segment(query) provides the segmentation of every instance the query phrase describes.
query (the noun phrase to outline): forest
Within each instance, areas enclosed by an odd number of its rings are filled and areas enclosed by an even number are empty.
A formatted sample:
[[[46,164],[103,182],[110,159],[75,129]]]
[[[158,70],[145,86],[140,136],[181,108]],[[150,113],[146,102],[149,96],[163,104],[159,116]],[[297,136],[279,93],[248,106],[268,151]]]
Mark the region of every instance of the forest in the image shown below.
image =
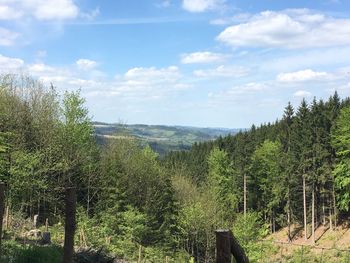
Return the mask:
[[[75,247],[92,248],[127,262],[215,262],[215,229],[230,228],[247,253],[251,262],[283,262],[279,261],[262,261],[280,253],[273,245],[259,242],[278,232],[285,229],[284,239],[292,244],[299,234],[309,245],[317,245],[316,230],[322,226],[333,232],[349,223],[350,187],[350,98],[341,99],[336,92],[325,101],[315,98],[310,102],[303,100],[296,109],[289,103],[280,119],[272,123],[265,123],[212,141],[196,143],[187,151],[174,151],[162,157],[133,137],[116,138],[108,141],[107,145],[99,146],[85,101],[79,91],[59,94],[54,86],[46,86],[30,76],[9,74],[0,76],[0,181],[6,184],[5,198],[8,213],[3,238],[3,252],[0,259],[4,262],[62,262],[65,208],[64,191],[69,188],[76,189],[77,203],[75,237]],[[31,230],[30,223],[34,215],[38,215],[39,228],[43,228],[47,219],[52,238],[53,246],[43,247],[23,237],[24,233]],[[320,262],[316,261],[298,261],[298,255],[292,254],[287,262]],[[346,260],[343,254],[337,254],[338,260]],[[328,262],[336,261],[333,256]]]

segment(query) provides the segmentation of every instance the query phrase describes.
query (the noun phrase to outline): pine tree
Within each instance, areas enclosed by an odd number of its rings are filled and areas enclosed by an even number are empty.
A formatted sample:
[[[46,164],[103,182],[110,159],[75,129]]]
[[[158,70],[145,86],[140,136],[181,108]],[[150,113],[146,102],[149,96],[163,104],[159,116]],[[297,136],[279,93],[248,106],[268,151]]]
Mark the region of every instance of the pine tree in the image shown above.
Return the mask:
[[[340,111],[340,115],[336,120],[335,125],[332,131],[332,144],[336,151],[337,157],[337,163],[334,171],[335,181],[335,187],[337,191],[338,195],[337,204],[340,209],[344,211],[348,211],[350,203],[350,161],[349,163],[350,157],[350,108],[345,108]]]

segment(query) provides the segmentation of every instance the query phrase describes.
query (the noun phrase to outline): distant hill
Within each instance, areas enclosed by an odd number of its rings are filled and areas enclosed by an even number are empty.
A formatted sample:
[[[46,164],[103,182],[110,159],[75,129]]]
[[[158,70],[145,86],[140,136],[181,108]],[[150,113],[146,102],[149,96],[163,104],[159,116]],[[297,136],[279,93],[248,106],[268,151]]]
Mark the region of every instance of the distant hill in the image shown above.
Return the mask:
[[[112,124],[100,122],[95,122],[93,123],[98,140],[102,144],[106,142],[110,138],[125,138],[129,136],[132,136],[138,139],[144,144],[148,144],[155,151],[162,155],[172,150],[185,150],[190,148],[193,143],[203,141],[214,140],[220,136],[224,136],[230,134],[234,134],[243,129],[210,128],[204,128],[184,126],[149,125],[139,124],[126,125],[122,124]]]

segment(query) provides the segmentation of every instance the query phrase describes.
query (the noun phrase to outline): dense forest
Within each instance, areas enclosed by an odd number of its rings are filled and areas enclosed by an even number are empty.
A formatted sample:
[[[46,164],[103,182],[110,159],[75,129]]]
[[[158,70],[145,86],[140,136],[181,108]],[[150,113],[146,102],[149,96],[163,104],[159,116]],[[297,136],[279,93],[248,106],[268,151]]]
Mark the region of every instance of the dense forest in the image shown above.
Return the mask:
[[[31,77],[18,75],[3,75],[0,79],[0,171],[1,181],[6,183],[6,205],[9,209],[12,220],[8,235],[18,235],[18,223],[37,214],[42,225],[48,219],[55,244],[62,245],[64,209],[64,190],[74,187],[77,192],[77,222],[75,244],[104,249],[109,253],[127,260],[136,260],[142,254],[143,262],[184,262],[213,262],[215,255],[215,230],[219,228],[230,228],[246,250],[252,262],[259,260],[265,251],[257,241],[272,233],[287,227],[287,239],[292,242],[298,227],[302,227],[304,238],[315,244],[315,229],[321,225],[327,225],[332,230],[347,219],[350,201],[350,99],[341,100],[336,92],[326,101],[315,99],[308,104],[304,99],[296,110],[289,103],[286,107],[283,117],[276,122],[253,126],[248,130],[207,142],[195,143],[189,151],[175,151],[161,158],[149,147],[140,146],[140,142],[132,138],[115,138],[102,148],[97,143],[89,113],[79,92],[57,93],[54,87],[47,87]],[[6,251],[15,245],[8,241]],[[8,252],[7,259],[17,256]]]

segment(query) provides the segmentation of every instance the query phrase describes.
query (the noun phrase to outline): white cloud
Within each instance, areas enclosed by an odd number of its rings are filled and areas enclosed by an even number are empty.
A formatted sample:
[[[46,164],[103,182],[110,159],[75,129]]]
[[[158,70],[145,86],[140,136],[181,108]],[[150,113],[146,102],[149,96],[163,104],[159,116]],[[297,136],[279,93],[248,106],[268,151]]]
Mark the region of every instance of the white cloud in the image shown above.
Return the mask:
[[[18,10],[6,5],[0,5],[0,20],[10,20],[17,19],[21,17],[22,17],[23,13],[21,10]]]
[[[202,12],[210,10],[220,9],[220,7],[222,7],[226,1],[224,0],[183,0],[182,6],[186,11],[193,12]]]
[[[217,92],[217,93],[212,92],[208,94],[208,97],[217,101],[228,101],[239,98],[248,94],[252,95],[253,94],[259,93],[267,89],[268,87],[267,85],[263,83],[252,82],[246,84],[235,86],[229,89]]]
[[[99,97],[105,98],[116,97],[122,100],[145,100],[162,98],[183,90],[190,88],[191,86],[181,81],[182,76],[177,67],[173,66],[162,68],[157,68],[153,67],[145,68],[140,67],[129,69],[126,73],[111,80],[104,78],[94,78],[94,75],[88,71],[89,76],[81,75],[81,71],[68,68],[70,67],[60,68],[53,67],[43,64],[35,64],[28,66],[28,72],[41,80],[47,84],[51,83],[61,89],[73,89],[82,88],[83,94],[89,97]]]
[[[274,11],[266,11],[251,17],[248,21],[227,27],[217,38],[220,41],[234,47],[273,47],[293,49],[298,48],[310,48],[346,45],[350,44],[350,19],[343,19],[326,16],[320,13],[316,13],[307,9],[294,9],[292,10],[286,10],[278,12]]]
[[[18,38],[20,34],[16,32],[11,31],[7,29],[3,28],[0,27],[0,46],[11,46],[15,44],[15,42]]]
[[[181,57],[181,63],[186,64],[194,64],[198,63],[199,64],[212,63],[216,63],[224,61],[227,57],[228,56],[220,53],[214,53],[206,51],[203,52],[196,52],[187,54],[183,54]]]
[[[222,77],[229,77],[236,78],[248,75],[249,69],[242,67],[226,66],[222,65],[218,67],[213,69],[201,70],[195,70],[193,73],[194,76],[203,78]]]
[[[178,67],[174,66],[169,66],[171,67],[156,69],[158,68],[152,67],[147,68],[139,67],[133,68],[127,71],[125,75],[125,78],[129,80],[147,80],[166,81],[174,81],[178,79],[181,75],[180,75]]]
[[[297,82],[314,81],[328,79],[332,78],[331,74],[330,74],[326,72],[320,72],[314,71],[310,69],[309,69],[299,71],[287,73],[281,73],[277,76],[277,80],[281,82]]]
[[[0,0],[0,19],[12,20],[13,19],[18,19],[24,16],[30,16],[35,18],[39,20],[62,20],[76,18],[79,14],[79,9],[72,0],[9,0]]]
[[[296,97],[301,97],[303,98],[312,96],[312,93],[304,90],[299,90],[297,91],[292,95]]]
[[[76,65],[77,65],[79,69],[84,70],[89,70],[93,69],[97,66],[97,62],[92,60],[86,59],[80,59],[76,61]]]
[[[30,74],[37,75],[51,73],[55,73],[56,71],[56,69],[45,64],[41,63],[36,63],[38,64],[34,64],[27,66],[27,68]]]
[[[4,73],[8,73],[7,71],[15,70],[19,70],[20,69],[24,66],[24,62],[22,59],[14,58],[7,57],[0,54],[0,70]]]

